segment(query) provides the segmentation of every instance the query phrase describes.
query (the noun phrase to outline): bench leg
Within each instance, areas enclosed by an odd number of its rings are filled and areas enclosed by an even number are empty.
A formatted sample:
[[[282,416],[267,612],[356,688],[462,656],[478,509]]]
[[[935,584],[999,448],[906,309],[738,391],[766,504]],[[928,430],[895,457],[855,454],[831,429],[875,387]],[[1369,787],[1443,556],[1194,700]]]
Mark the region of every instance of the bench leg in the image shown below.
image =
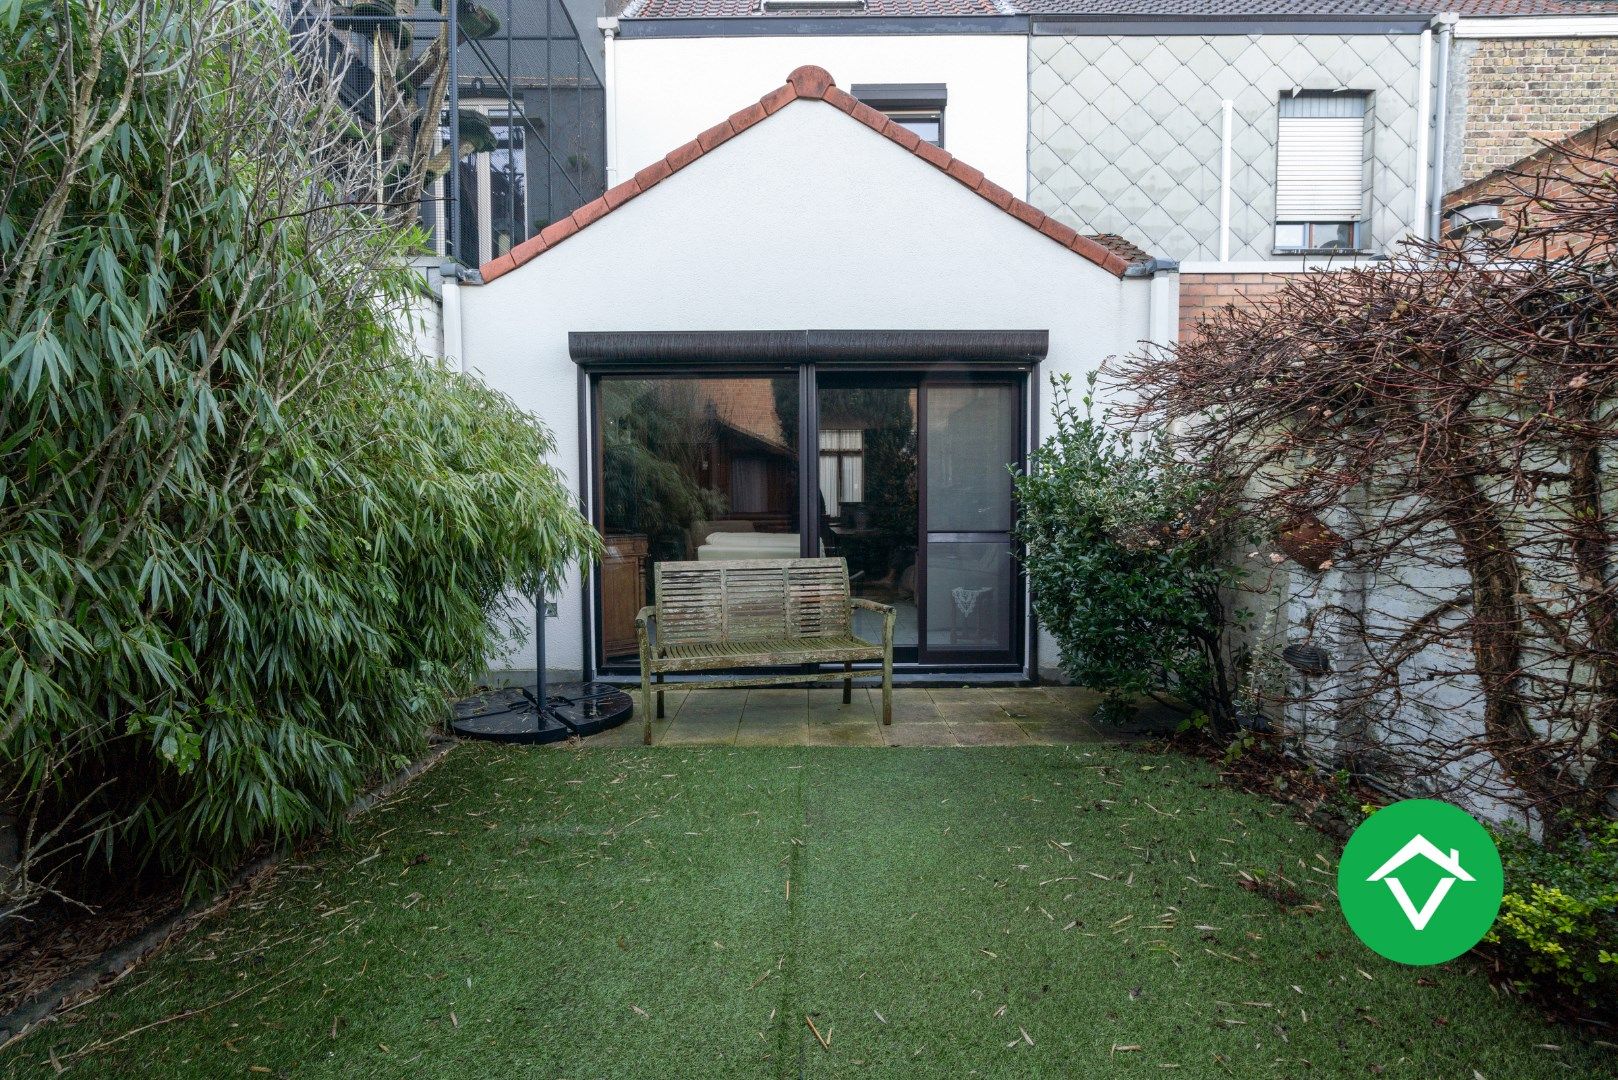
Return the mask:
[[[641,710],[643,718],[643,744],[650,746],[653,740],[652,725],[652,698],[651,683],[643,653],[643,658],[641,670]]]
[[[660,687],[656,694],[656,715],[659,720],[665,717],[665,693]],[[656,683],[661,687],[665,680],[663,673],[659,672],[656,676]]]
[[[882,724],[891,726],[892,710],[892,655],[890,647],[885,653],[883,661],[882,688]]]
[[[843,704],[851,704],[852,694],[852,670],[853,666],[851,662],[845,662],[843,666],[846,678],[843,681]]]

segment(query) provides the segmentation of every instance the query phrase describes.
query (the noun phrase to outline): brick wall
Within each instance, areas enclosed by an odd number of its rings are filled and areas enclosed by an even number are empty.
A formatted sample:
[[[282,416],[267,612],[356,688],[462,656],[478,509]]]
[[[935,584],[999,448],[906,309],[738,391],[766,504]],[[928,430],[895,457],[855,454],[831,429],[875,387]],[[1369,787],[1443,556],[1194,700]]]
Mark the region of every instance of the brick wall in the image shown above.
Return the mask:
[[[1490,200],[1499,201],[1507,227],[1496,235],[1497,239],[1510,236],[1513,228],[1542,226],[1552,223],[1540,198],[1555,199],[1571,195],[1574,189],[1568,178],[1592,179],[1610,171],[1610,162],[1618,161],[1618,117],[1610,118],[1510,165],[1508,169],[1490,173],[1444,196],[1444,211],[1471,203]],[[1521,254],[1531,257],[1537,255],[1562,256],[1587,246],[1588,235],[1570,232],[1549,249],[1539,241],[1526,244]]]
[[[1534,153],[1542,140],[1555,141],[1618,113],[1618,38],[1482,39],[1469,61],[1464,140],[1461,151],[1461,183],[1468,183]]]
[[[1249,305],[1277,292],[1289,276],[1283,273],[1182,273],[1180,277],[1179,329],[1180,340],[1187,340],[1194,335],[1200,319],[1228,305]]]

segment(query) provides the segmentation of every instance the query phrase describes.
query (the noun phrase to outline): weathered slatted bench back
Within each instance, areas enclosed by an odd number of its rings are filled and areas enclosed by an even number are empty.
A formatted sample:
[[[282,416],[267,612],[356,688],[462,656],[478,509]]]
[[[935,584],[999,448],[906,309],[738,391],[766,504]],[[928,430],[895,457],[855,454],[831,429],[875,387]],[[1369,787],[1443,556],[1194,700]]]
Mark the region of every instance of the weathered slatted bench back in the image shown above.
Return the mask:
[[[664,645],[705,642],[759,641],[845,634],[850,632],[848,570],[843,558],[815,558],[811,559],[659,562],[654,567],[657,635]]]

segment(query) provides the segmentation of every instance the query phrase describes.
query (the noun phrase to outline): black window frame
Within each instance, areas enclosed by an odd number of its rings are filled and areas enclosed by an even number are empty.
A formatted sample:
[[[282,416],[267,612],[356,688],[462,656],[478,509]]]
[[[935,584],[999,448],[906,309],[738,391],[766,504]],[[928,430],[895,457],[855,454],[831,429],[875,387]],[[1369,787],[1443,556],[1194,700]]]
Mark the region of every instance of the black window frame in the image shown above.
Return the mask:
[[[853,84],[849,92],[859,101],[899,122],[906,119],[937,118],[938,138],[934,144],[941,149],[945,148],[946,135],[945,118],[947,103],[947,85],[942,83],[886,83],[882,84]]]
[[[916,379],[921,384],[1000,382],[1017,387],[1020,399],[1017,468],[1024,469],[1037,433],[1038,377],[1048,351],[1049,331],[819,330],[793,331],[575,332],[569,335],[570,354],[578,366],[580,466],[589,488],[581,493],[581,509],[599,532],[604,528],[601,498],[604,462],[597,434],[601,412],[600,387],[603,377],[797,376],[799,383],[799,444],[818,446],[819,374],[872,376],[882,371],[896,380]],[[903,682],[1005,677],[1038,680],[1038,629],[1028,597],[1026,575],[1015,571],[1010,657],[979,655],[963,650],[948,657],[895,661],[896,676]],[[584,577],[583,661],[585,679],[623,680],[630,677],[627,665],[607,664],[601,652],[602,583],[598,565],[591,565]],[[800,523],[817,517],[818,477],[799,475]],[[801,555],[811,555],[809,533],[800,527]],[[1021,557],[1021,547],[1013,543],[1013,557]]]

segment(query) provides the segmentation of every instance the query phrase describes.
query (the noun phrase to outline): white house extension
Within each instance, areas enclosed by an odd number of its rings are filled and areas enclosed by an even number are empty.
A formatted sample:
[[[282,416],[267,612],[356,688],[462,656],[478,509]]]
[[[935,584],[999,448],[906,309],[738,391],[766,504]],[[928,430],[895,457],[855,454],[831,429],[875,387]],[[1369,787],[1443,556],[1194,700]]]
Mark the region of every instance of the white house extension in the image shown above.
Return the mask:
[[[575,214],[481,268],[482,285],[451,286],[465,366],[542,418],[558,436],[560,465],[610,549],[598,572],[566,582],[548,629],[548,668],[590,677],[634,672],[634,613],[644,601],[648,565],[659,560],[838,554],[849,560],[856,593],[899,608],[896,660],[901,678],[1021,679],[1054,666],[1054,649],[1037,641],[1014,551],[1010,472],[1037,441],[1051,374],[1083,375],[1174,323],[1173,292],[1153,283],[1159,265],[1129,245],[1083,237],[1020,200],[980,172],[836,87],[825,70],[804,65],[763,97],[650,163]],[[530,645],[496,666],[527,670],[536,662]]]

